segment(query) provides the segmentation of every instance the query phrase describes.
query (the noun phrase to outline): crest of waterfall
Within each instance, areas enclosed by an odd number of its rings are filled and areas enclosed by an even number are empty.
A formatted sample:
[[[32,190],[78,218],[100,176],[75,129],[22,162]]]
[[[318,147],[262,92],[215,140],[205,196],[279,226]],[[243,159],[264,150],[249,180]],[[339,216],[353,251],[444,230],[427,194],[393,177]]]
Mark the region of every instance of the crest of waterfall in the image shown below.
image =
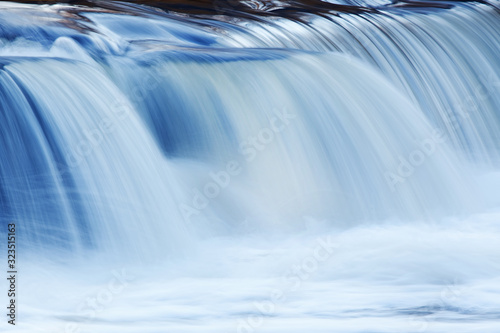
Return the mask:
[[[244,29],[235,29],[230,33],[235,47],[267,47],[290,48],[325,52],[333,51],[351,55],[377,68],[425,113],[431,123],[446,132],[454,146],[472,159],[490,163],[498,162],[500,123],[498,112],[500,108],[500,43],[498,39],[500,28],[499,12],[496,7],[487,4],[463,3],[448,9],[426,8],[411,10],[395,7],[381,8],[377,13],[326,15],[306,15],[306,22],[290,20],[264,20],[260,22],[243,22]]]

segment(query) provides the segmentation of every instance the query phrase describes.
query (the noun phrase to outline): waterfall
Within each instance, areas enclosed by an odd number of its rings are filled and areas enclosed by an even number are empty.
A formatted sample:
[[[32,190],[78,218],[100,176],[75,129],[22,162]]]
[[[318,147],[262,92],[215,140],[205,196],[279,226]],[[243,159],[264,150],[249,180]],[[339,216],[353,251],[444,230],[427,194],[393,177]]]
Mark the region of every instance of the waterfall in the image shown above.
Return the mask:
[[[188,225],[208,229],[232,228],[239,221],[249,218],[260,224],[274,223],[292,224],[306,215],[329,219],[336,225],[383,218],[415,219],[463,211],[472,197],[464,195],[468,177],[449,148],[446,135],[430,124],[419,109],[377,72],[354,59],[341,56],[275,51],[250,50],[231,56],[214,53],[209,56],[191,51],[171,54],[161,51],[147,54],[146,58],[121,59],[108,58],[103,66],[58,59],[8,60],[3,68],[6,107],[2,107],[5,127],[5,156],[16,156],[16,152],[24,152],[22,158],[13,158],[2,173],[5,219],[27,221],[24,225],[29,236],[51,244],[53,238],[77,247],[93,245],[123,252],[124,244],[137,246],[134,250],[180,248],[175,244],[186,237]],[[241,173],[226,181],[226,164],[235,160]],[[197,189],[207,203],[203,215],[196,206]],[[222,172],[222,179],[215,189],[210,189],[213,175]],[[210,223],[190,221],[206,218],[206,213],[215,217]],[[141,240],[133,239],[139,231],[143,236]],[[231,180],[236,186],[224,190]],[[192,168],[192,172],[182,174],[186,168]]]
[[[181,299],[197,290],[208,310],[212,296],[222,304],[255,298],[251,291],[239,294],[237,279],[244,279],[253,288],[261,288],[266,278],[286,272],[283,284],[308,280],[320,264],[327,267],[312,280],[322,296],[334,300],[343,289],[347,300],[352,280],[366,285],[387,283],[403,294],[414,286],[419,298],[444,280],[488,281],[477,288],[498,290],[497,235],[500,134],[500,13],[497,1],[482,2],[316,1],[294,2],[248,1],[141,2],[83,1],[78,4],[0,4],[0,236],[7,238],[7,224],[16,223],[20,245],[28,261],[26,290],[39,290],[34,272],[60,271],[72,307],[79,309],[77,284],[81,276],[91,276],[89,285],[103,284],[102,266],[132,265],[151,303],[142,304],[164,314],[163,299]],[[80,310],[65,309],[61,298],[44,311],[51,322],[93,322],[97,331],[106,331],[107,314],[96,309],[87,320]],[[353,308],[365,314],[387,291],[376,296],[371,297],[344,306],[323,300],[343,321]],[[480,303],[478,311],[439,303],[428,312],[450,311],[455,315],[497,316],[490,303]],[[410,302],[393,299],[376,316],[395,318],[422,308]],[[258,305],[259,313],[270,321],[309,315],[293,305],[290,314],[265,313]],[[250,321],[228,328],[209,322],[214,331],[254,332],[258,328]],[[224,320],[254,313],[239,303],[224,316]],[[229,280],[228,296],[205,294]],[[30,296],[30,319],[35,321],[41,302]],[[213,314],[197,308],[191,312],[196,319],[215,318]],[[318,260],[319,252],[338,255],[331,261]],[[143,299],[135,288],[127,306]],[[317,307],[308,304],[316,319],[324,315]],[[129,322],[125,314],[108,322]],[[399,323],[395,331],[414,331]],[[342,245],[334,253],[331,238]],[[293,255],[306,258],[293,266]],[[310,247],[311,234],[321,238]]]
[[[2,156],[10,156],[9,163],[2,165],[2,212],[8,212],[2,219],[19,221],[31,242],[80,248],[89,244],[121,251],[131,246],[138,251],[152,251],[148,246],[160,243],[149,238],[155,235],[168,235],[173,236],[165,246],[173,248],[186,237],[186,231],[176,214],[174,199],[178,188],[172,168],[163,160],[156,144],[127,99],[102,72],[83,63],[48,59],[14,61],[5,65],[2,71]],[[132,240],[139,231],[143,234],[142,246]],[[139,182],[129,177],[130,173],[143,174]]]
[[[230,34],[236,47],[281,47],[324,52],[333,51],[351,55],[373,65],[381,71],[424,112],[433,125],[446,132],[450,137],[451,144],[475,160],[492,163],[498,162],[499,141],[499,120],[497,111],[500,107],[500,62],[498,58],[500,44],[497,37],[500,26],[497,9],[493,6],[464,3],[449,9],[426,10],[421,13],[411,13],[399,8],[387,8],[376,14],[370,13],[357,15],[313,16],[308,17],[308,24],[286,20],[275,22],[253,22],[242,32],[235,29]]]

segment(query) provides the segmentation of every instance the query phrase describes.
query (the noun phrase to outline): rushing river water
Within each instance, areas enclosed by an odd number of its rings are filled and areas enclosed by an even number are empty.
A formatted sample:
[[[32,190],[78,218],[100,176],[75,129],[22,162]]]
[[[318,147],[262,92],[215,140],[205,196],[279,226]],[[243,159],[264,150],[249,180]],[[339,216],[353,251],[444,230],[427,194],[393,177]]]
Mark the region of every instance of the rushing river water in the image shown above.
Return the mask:
[[[303,332],[500,332],[500,1],[481,2],[301,1],[297,2],[205,1],[174,2],[159,1],[82,1],[71,4],[23,4],[0,1],[0,237],[7,239],[7,224],[16,223],[18,279],[16,328],[2,320],[2,332],[175,332]]]

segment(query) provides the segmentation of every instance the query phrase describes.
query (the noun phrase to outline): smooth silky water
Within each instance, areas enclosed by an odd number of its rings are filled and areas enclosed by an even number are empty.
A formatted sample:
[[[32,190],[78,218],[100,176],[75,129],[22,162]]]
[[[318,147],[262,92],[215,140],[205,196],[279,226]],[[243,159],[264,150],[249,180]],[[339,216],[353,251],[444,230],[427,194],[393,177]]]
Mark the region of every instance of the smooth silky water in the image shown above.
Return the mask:
[[[303,9],[293,15],[279,12],[280,3],[247,3],[241,8],[234,3],[214,3],[214,13],[190,9],[166,12],[135,4],[102,2],[97,6],[0,3],[0,237],[7,239],[7,224],[16,222],[18,279],[16,328],[1,320],[1,332],[499,332],[500,280],[500,177],[498,156],[500,149],[500,3],[450,2],[392,6],[385,2],[347,1],[334,13]]]

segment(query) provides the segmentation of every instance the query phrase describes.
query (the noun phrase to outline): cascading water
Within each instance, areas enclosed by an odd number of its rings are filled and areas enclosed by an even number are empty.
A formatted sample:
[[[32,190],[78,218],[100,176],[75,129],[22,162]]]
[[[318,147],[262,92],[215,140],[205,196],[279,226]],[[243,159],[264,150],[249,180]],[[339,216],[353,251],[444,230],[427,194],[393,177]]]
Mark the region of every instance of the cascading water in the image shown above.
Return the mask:
[[[16,223],[19,275],[16,326],[4,319],[7,330],[58,332],[184,332],[198,330],[205,332],[356,332],[479,331],[499,329],[496,295],[500,278],[499,249],[498,154],[500,150],[500,15],[497,2],[477,3],[296,2],[194,2],[187,5],[150,1],[166,11],[124,2],[89,1],[76,5],[34,5],[0,2],[0,237],[7,239],[8,225]]]
[[[345,15],[309,18],[310,24],[286,21],[273,24],[252,22],[249,29],[256,32],[252,39],[247,37],[248,32],[235,32],[234,44],[241,47],[282,47],[318,51],[335,51],[352,55],[382,70],[390,80],[416,104],[420,107],[434,125],[447,132],[453,145],[478,159],[489,161],[498,159],[498,122],[500,69],[498,59],[500,45],[497,36],[500,26],[496,9],[486,5],[466,4],[450,9],[442,9],[416,14],[397,8],[390,8],[380,13],[357,15]],[[292,28],[295,33],[288,33]]]

